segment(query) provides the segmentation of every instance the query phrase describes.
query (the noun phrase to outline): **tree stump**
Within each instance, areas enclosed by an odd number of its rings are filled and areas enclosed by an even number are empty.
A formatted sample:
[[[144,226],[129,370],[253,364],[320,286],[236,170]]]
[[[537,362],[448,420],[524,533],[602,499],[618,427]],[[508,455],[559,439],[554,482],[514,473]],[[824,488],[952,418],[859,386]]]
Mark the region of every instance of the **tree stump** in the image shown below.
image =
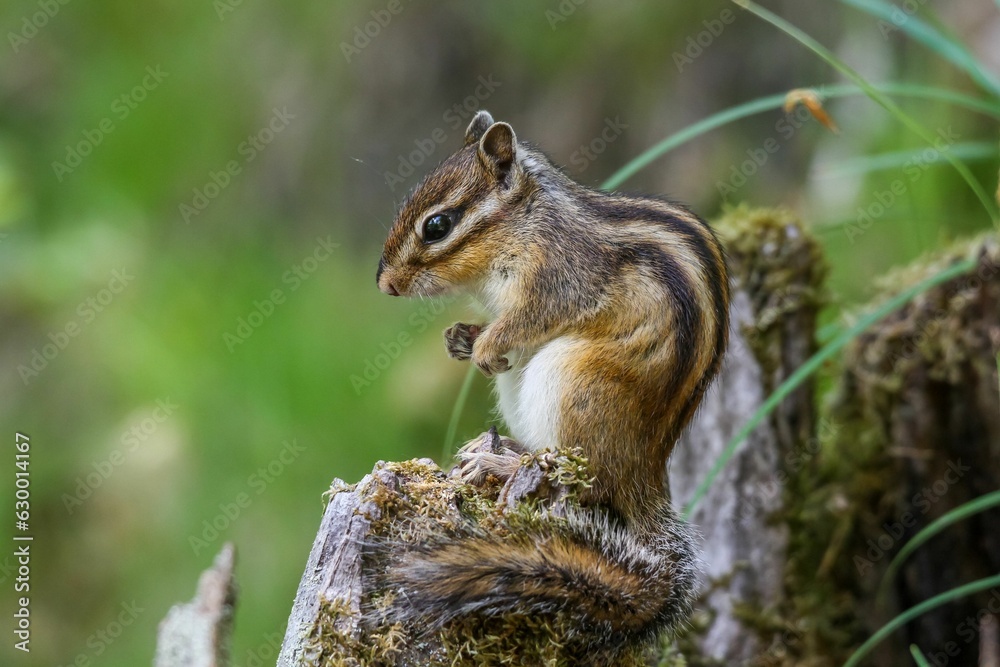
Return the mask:
[[[588,663],[571,649],[572,637],[560,611],[537,619],[514,614],[485,618],[455,619],[436,632],[424,633],[424,628],[386,621],[380,613],[382,603],[395,593],[383,575],[393,556],[412,546],[467,529],[462,527],[475,523],[475,530],[513,533],[555,521],[575,500],[575,494],[589,482],[584,462],[572,452],[547,452],[523,458],[521,468],[505,483],[491,482],[481,489],[473,488],[444,473],[429,459],[392,463],[379,462],[373,472],[352,488],[336,481],[293,608],[277,665],[444,665],[459,664],[500,665],[515,657],[524,664]],[[644,665],[638,654],[624,654],[615,665]]]
[[[959,505],[1000,488],[1000,393],[997,370],[1000,351],[1000,243],[991,236],[961,244],[937,256],[885,277],[887,295],[925,279],[961,260],[976,259],[977,268],[918,296],[859,337],[846,352],[835,417],[844,423],[843,453],[856,468],[855,482],[842,485],[857,525],[845,547],[850,566],[841,575],[844,587],[856,596],[864,635],[873,632],[897,613],[945,591],[1000,572],[1000,508],[970,516],[918,549],[906,560],[884,604],[876,604],[875,596],[890,561],[905,543],[928,524]],[[911,644],[917,644],[934,664],[977,665],[978,626],[983,610],[1000,612],[1000,589],[963,599],[921,615],[879,649],[877,664],[890,665]]]

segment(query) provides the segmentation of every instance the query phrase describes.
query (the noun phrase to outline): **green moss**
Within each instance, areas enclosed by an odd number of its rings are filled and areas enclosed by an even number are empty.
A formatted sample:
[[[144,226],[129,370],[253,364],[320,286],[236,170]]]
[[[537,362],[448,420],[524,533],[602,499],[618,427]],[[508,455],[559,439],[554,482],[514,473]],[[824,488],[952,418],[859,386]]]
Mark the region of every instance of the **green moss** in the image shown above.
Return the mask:
[[[406,636],[399,624],[388,626],[376,632],[363,634],[343,629],[351,626],[356,615],[344,601],[321,599],[321,613],[323,621],[314,625],[310,632],[306,646],[306,664],[312,666],[362,667],[389,664],[400,655],[405,647]]]
[[[971,364],[978,373],[991,373],[995,346],[973,322],[982,320],[983,282],[1000,283],[1000,247],[994,235],[984,235],[960,244],[891,273],[879,281],[880,301],[962,260],[979,258],[979,269],[971,274],[948,282],[918,296],[861,337],[849,351],[848,364],[854,371],[856,387],[878,404],[893,399],[905,386],[905,378],[917,368],[925,369],[931,379],[952,384],[962,381]]]
[[[824,300],[823,283],[828,270],[818,243],[797,218],[787,209],[752,208],[742,205],[727,210],[714,226],[726,250],[730,273],[742,290],[747,293],[755,320],[752,324],[744,325],[743,332],[765,374],[765,380],[769,381],[780,364],[782,326],[792,312],[817,312]]]

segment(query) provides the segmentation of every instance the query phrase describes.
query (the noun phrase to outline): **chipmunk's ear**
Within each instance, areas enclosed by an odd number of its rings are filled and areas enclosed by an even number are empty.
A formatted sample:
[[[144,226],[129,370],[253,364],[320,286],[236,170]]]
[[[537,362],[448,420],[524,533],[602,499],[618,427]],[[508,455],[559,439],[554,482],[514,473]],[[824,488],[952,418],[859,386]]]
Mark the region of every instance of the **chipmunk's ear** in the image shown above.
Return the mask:
[[[479,141],[478,154],[485,167],[497,178],[503,178],[509,173],[516,157],[516,138],[513,130],[509,124],[501,122],[491,124]]]
[[[481,109],[476,115],[470,123],[465,133],[464,145],[468,146],[478,142],[489,127],[494,124],[494,120],[489,112]]]

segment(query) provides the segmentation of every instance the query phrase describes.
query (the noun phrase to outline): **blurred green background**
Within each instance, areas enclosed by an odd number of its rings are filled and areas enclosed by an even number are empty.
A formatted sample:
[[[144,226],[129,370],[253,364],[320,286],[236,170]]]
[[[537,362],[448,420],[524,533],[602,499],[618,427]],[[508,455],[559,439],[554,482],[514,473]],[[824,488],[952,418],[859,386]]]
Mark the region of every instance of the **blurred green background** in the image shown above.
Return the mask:
[[[731,105],[765,95],[841,81],[831,69],[791,40],[729,3],[646,3],[629,1],[272,3],[237,0],[98,3],[13,0],[0,12],[0,307],[0,420],[9,446],[18,430],[32,436],[33,653],[16,655],[7,629],[0,653],[3,664],[149,665],[157,625],[172,603],[191,598],[198,574],[227,539],[238,544],[241,590],[234,649],[235,665],[271,664],[322,510],[320,495],[335,477],[355,482],[379,460],[442,455],[447,421],[466,368],[445,356],[439,332],[471,311],[467,302],[409,302],[380,295],[373,282],[381,244],[398,202],[429,167],[458,147],[467,121],[479,106],[512,123],[520,138],[537,143],[580,182],[595,185],[666,135]],[[876,276],[948,241],[989,227],[989,219],[955,170],[934,161],[914,169],[899,152],[924,147],[872,102],[857,96],[826,103],[841,132],[833,134],[805,114],[763,113],[721,128],[671,152],[628,181],[621,189],[671,195],[711,218],[727,204],[784,205],[798,211],[822,239],[832,264],[829,321],[866,300]],[[827,45],[873,81],[924,83],[983,97],[975,82],[902,33],[838,1],[766,3]],[[929,128],[946,132],[990,192],[997,181],[996,120],[940,102],[899,100]],[[1000,9],[990,0],[918,4],[919,17],[954,35],[995,72],[1000,63]],[[478,377],[455,441],[480,433],[492,418],[487,383]],[[901,178],[906,186],[859,236],[850,227]],[[2,600],[13,596],[12,549],[0,550]],[[13,502],[13,474],[2,475],[3,507]],[[733,176],[766,145],[766,159]],[[0,535],[8,546],[11,527],[5,519]]]

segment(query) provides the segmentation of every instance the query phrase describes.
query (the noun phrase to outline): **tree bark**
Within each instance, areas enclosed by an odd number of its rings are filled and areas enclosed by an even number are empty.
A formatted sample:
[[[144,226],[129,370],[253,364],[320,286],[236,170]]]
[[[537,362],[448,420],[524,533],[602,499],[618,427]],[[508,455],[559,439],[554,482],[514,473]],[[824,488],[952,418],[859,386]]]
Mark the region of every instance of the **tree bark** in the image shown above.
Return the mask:
[[[369,535],[372,522],[381,516],[380,506],[374,499],[376,480],[390,487],[398,486],[399,482],[392,473],[380,469],[381,461],[372,474],[365,476],[352,491],[342,482],[335,479],[332,497],[326,508],[294,601],[277,665],[301,665],[316,657],[317,650],[310,648],[310,636],[323,612],[322,601],[342,600],[350,613],[338,616],[335,621],[337,629],[354,639],[360,639],[361,604],[364,592],[362,577],[362,546]]]

